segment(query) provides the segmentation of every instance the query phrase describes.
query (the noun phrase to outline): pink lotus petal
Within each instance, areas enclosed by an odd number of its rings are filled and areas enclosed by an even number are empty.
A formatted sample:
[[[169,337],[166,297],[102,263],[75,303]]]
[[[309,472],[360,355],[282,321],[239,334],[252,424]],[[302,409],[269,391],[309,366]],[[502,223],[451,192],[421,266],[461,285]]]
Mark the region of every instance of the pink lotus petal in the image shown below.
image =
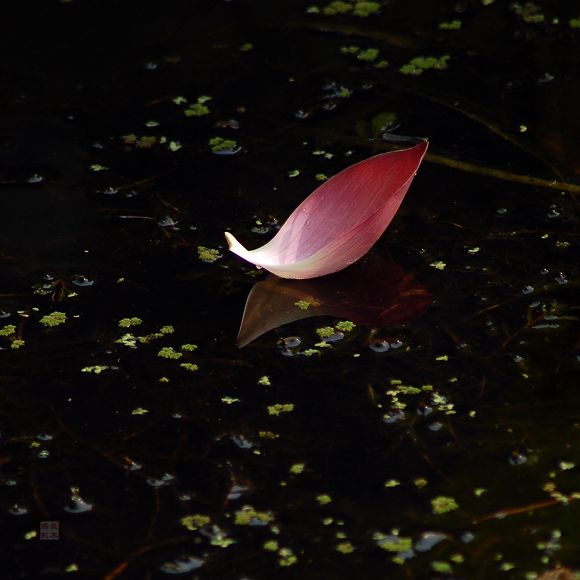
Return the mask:
[[[409,149],[380,154],[346,168],[316,189],[290,216],[272,240],[256,250],[248,251],[229,233],[225,233],[230,250],[244,259],[281,277],[303,279],[321,276],[338,271],[360,259],[380,237],[395,215],[429,146],[426,140]]]

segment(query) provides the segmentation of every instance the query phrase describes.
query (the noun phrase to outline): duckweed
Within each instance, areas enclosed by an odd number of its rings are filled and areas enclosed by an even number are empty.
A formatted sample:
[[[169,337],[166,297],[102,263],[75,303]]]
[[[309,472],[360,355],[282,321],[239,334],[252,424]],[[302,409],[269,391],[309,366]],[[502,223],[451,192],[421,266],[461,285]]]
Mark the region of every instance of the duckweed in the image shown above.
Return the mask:
[[[92,366],[88,366],[81,369],[81,372],[86,373],[90,373],[99,374],[106,370],[110,368],[108,365],[96,365]]]
[[[118,326],[122,328],[128,328],[133,326],[137,326],[142,324],[142,319],[141,319],[137,317],[133,317],[129,318],[124,318],[119,321]]]
[[[218,260],[218,259],[222,258],[222,254],[218,250],[209,248],[202,246],[198,246],[197,250],[198,252],[198,258],[203,261],[208,263],[212,263]]]
[[[171,347],[164,347],[158,352],[158,356],[163,358],[176,360],[181,358],[184,355],[181,353],[176,351]]]
[[[253,526],[264,526],[273,521],[275,516],[270,512],[262,512],[255,510],[251,505],[245,505],[239,510],[235,512],[235,517],[234,522],[236,525]]]
[[[432,510],[434,514],[438,515],[450,512],[458,509],[459,506],[454,498],[445,496],[439,496],[431,500]]]
[[[438,27],[441,30],[457,30],[461,29],[462,25],[461,19],[460,21],[456,19],[448,22],[441,22]]]
[[[226,139],[219,137],[214,137],[209,140],[208,143],[213,153],[224,153],[236,150],[238,147],[237,141],[230,139]]]
[[[195,531],[211,523],[211,519],[209,516],[202,514],[193,514],[184,517],[180,520],[181,524],[189,530],[191,531]]]
[[[195,372],[199,370],[199,368],[197,364],[190,363],[186,362],[182,363],[180,363],[180,367],[184,368],[186,370],[191,372]]]
[[[410,62],[400,67],[400,72],[406,75],[417,76],[421,75],[424,71],[431,69],[442,70],[448,68],[448,62],[450,58],[450,55],[444,55],[438,58],[434,57],[427,57],[421,56],[413,58]]]
[[[302,474],[305,468],[305,464],[303,463],[298,463],[294,464],[290,467],[289,472],[295,475],[297,475]]]
[[[353,552],[354,552],[355,548],[353,544],[348,541],[344,541],[346,542],[340,542],[340,543],[336,545],[336,550],[341,553],[344,554],[349,554]]]
[[[328,338],[334,335],[336,330],[332,327],[322,327],[317,329],[316,328],[316,332],[321,339]]]
[[[295,406],[293,403],[279,403],[277,404],[271,405],[267,407],[268,414],[272,416],[278,416],[284,413],[288,413],[293,411]]]
[[[375,48],[368,48],[367,50],[361,51],[357,54],[357,59],[363,61],[368,62],[372,62],[376,60],[379,55],[379,50]]]
[[[43,325],[49,327],[55,327],[64,324],[66,321],[67,317],[65,313],[56,311],[44,316],[38,321]]]
[[[16,333],[16,326],[11,324],[9,324],[0,329],[0,336],[10,336]]]

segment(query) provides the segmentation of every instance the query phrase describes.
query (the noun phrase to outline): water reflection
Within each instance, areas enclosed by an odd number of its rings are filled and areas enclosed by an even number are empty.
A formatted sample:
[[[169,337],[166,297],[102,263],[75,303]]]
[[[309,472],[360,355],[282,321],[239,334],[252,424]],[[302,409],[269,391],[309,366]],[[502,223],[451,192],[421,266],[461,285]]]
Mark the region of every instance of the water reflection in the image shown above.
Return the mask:
[[[268,331],[301,319],[318,316],[340,317],[365,326],[380,327],[398,325],[424,312],[432,300],[431,294],[412,276],[405,273],[391,258],[375,253],[371,253],[351,267],[332,275],[308,280],[290,280],[271,275],[265,280],[254,285],[248,296],[236,344],[242,348]]]

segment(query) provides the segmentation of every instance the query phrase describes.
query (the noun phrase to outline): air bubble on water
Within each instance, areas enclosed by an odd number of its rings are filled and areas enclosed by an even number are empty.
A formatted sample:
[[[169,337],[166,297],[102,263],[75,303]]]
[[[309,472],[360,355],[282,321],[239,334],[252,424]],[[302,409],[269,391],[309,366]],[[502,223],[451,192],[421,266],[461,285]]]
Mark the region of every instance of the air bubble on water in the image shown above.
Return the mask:
[[[526,463],[527,462],[527,458],[523,453],[519,452],[512,452],[508,460],[509,463],[514,466],[518,466]]]
[[[26,179],[26,182],[30,184],[35,184],[40,183],[44,181],[44,177],[38,174],[33,174]]]
[[[170,483],[174,481],[175,477],[169,473],[165,473],[159,478],[147,478],[146,482],[152,487],[157,488],[169,485]]]
[[[177,225],[178,221],[174,220],[171,216],[165,216],[160,220],[156,223],[161,227],[173,227]]]
[[[69,505],[65,506],[64,510],[70,513],[76,514],[91,511],[93,508],[93,504],[83,499],[80,495],[78,487],[71,487],[71,496]]]
[[[16,504],[12,504],[8,509],[8,512],[13,515],[17,516],[24,515],[28,513],[28,508],[24,507],[19,504],[15,503]]]
[[[339,331],[336,331],[333,335],[324,338],[323,341],[326,342],[336,342],[342,340],[345,336],[343,332]]]
[[[238,447],[241,449],[250,449],[254,447],[254,443],[247,438],[242,434],[235,434],[230,436],[230,440]]]
[[[297,336],[291,336],[280,339],[277,344],[278,347],[284,349],[296,348],[300,346],[302,342],[301,338]]]
[[[89,287],[93,285],[94,285],[94,281],[90,279],[83,275],[76,275],[72,276],[71,281],[75,286],[84,287]]]
[[[191,572],[203,566],[205,560],[191,556],[183,556],[171,561],[166,562],[159,567],[160,571],[169,574],[183,574]]]
[[[227,499],[231,501],[239,499],[247,490],[247,488],[238,484],[234,484],[230,489],[230,490],[227,496]]]
[[[294,116],[298,119],[304,119],[308,118],[311,114],[311,112],[300,109],[294,113]]]
[[[405,415],[402,411],[398,411],[392,414],[386,415],[383,418],[384,423],[388,424],[392,424],[402,419],[404,419]]]
[[[419,538],[414,545],[414,549],[419,552],[425,552],[430,550],[436,545],[449,537],[446,534],[441,532],[436,532],[428,531],[421,534]]]
[[[375,341],[370,344],[369,343],[369,348],[375,352],[381,353],[387,351],[391,348],[389,343],[388,340],[375,340]]]
[[[496,210],[498,214],[503,215],[507,213],[507,208],[503,207],[501,208],[499,208]]]
[[[53,435],[46,433],[41,433],[36,435],[36,438],[41,441],[50,441],[53,439]]]
[[[260,235],[266,234],[270,232],[271,228],[267,226],[256,226],[250,229],[253,233],[262,234]]]

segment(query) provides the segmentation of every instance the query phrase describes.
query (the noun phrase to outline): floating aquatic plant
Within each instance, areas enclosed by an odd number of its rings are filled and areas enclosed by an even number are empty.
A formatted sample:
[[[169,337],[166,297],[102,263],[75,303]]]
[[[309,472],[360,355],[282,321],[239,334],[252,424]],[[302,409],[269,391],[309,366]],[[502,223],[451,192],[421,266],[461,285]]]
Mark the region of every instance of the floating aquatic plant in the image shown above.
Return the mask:
[[[248,251],[229,232],[225,233],[230,250],[246,260],[283,278],[307,279],[339,271],[360,259],[380,237],[395,215],[407,191],[426,152],[428,143],[423,141],[408,149],[381,154],[350,166],[318,187],[290,216],[272,240],[256,250]]]

